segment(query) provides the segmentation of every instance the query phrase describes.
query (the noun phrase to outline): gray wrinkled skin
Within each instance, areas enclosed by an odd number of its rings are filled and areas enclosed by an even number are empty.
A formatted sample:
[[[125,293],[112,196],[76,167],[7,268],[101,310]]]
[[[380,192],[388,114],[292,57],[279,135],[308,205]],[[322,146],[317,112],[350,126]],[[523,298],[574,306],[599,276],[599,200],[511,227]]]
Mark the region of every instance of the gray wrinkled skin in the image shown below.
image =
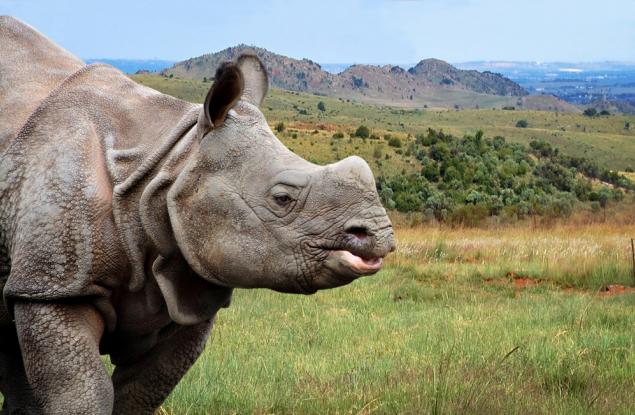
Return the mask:
[[[137,84],[109,65],[86,65],[21,21],[0,16],[0,291],[0,390],[5,398],[3,414],[148,414],[154,412],[202,352],[218,310],[229,305],[233,288],[268,288],[282,292],[310,294],[318,290],[344,285],[359,277],[377,272],[382,258],[395,248],[391,224],[379,201],[371,171],[363,160],[355,156],[321,168],[288,151],[274,136],[259,109],[268,87],[266,72],[257,57],[244,56],[220,70],[203,106],[186,103]],[[109,378],[99,356],[108,353],[117,369]]]

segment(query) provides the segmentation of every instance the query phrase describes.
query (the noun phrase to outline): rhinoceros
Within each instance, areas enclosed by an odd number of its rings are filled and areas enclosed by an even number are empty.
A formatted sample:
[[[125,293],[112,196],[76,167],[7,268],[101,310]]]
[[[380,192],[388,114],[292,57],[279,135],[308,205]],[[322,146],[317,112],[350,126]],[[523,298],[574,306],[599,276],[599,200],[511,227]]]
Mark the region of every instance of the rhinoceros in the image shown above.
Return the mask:
[[[309,163],[286,148],[274,135],[259,108],[268,90],[267,70],[256,56],[245,55],[220,67],[203,105],[191,104],[140,85],[109,65],[85,64],[26,24],[12,17],[0,17],[0,291],[0,383],[5,413],[88,414],[143,414],[155,411],[202,352],[218,310],[229,305],[233,288],[267,288],[281,292],[306,294],[347,284],[359,277],[376,273],[395,244],[391,222],[380,202],[372,172],[363,159],[353,156],[324,167]],[[111,377],[99,357],[107,353],[115,367]]]

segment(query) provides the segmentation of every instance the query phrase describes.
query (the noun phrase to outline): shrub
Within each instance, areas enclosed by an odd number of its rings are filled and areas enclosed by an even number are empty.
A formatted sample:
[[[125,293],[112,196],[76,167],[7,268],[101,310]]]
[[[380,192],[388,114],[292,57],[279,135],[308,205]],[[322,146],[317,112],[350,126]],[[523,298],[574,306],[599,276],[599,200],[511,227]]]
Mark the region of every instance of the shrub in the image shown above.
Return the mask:
[[[374,148],[373,153],[373,157],[377,159],[379,159],[381,158],[383,154],[381,145],[375,145]]]
[[[280,133],[284,132],[285,128],[285,126],[284,122],[278,122],[275,126],[275,130],[279,133]]]
[[[542,140],[532,140],[530,143],[530,147],[535,155],[542,157],[551,157],[554,153],[553,149],[550,143],[546,141],[541,139]]]
[[[392,135],[388,141],[388,145],[392,147],[400,148],[402,146],[402,142],[401,141],[398,137],[393,136]]]
[[[333,134],[332,138],[335,139],[342,139],[344,136],[345,135],[341,132],[337,132]]]
[[[518,128],[526,128],[528,127],[528,123],[527,120],[523,119],[522,119],[518,121],[515,126]]]
[[[324,112],[326,111],[326,107],[324,102],[323,101],[319,101],[317,105],[317,109],[322,112]]]
[[[543,140],[532,140],[530,150],[519,144],[509,143],[502,137],[486,138],[481,132],[460,138],[439,131],[429,130],[427,134],[417,134],[416,140],[407,142],[407,151],[397,147],[395,153],[403,152],[412,155],[421,166],[419,174],[407,175],[405,170],[389,179],[382,179],[381,183],[392,190],[390,197],[396,209],[405,212],[417,211],[441,221],[469,225],[475,225],[487,216],[498,216],[503,220],[517,220],[532,214],[550,217],[565,217],[570,215],[577,201],[589,203],[591,209],[605,206],[613,201],[620,202],[625,196],[623,190],[635,189],[635,184],[616,172],[600,167],[590,160],[561,155],[551,144]],[[589,178],[597,178],[616,187],[600,185],[594,192]],[[378,163],[381,153],[372,153]],[[539,156],[538,160],[531,157],[532,153]],[[388,135],[388,142],[395,137]],[[390,154],[384,154],[386,160]]]
[[[367,138],[370,136],[370,132],[369,128],[363,125],[360,125],[357,129],[354,134],[355,137]]]
[[[597,115],[597,110],[594,108],[588,108],[584,110],[583,115],[590,117],[593,117]]]

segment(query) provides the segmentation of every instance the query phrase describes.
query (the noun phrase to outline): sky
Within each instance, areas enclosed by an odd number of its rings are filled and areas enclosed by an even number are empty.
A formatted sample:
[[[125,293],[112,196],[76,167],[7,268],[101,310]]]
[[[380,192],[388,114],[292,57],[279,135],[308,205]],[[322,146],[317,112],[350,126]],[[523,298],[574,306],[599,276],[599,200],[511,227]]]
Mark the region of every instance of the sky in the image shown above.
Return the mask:
[[[263,47],[277,53],[297,58],[309,58],[320,63],[378,63],[411,64],[426,58],[437,58],[452,62],[483,60],[588,62],[609,60],[635,62],[635,0],[369,0],[319,0],[313,1],[269,0],[198,1],[188,0],[100,0],[0,0],[0,14],[13,15],[35,27],[59,44],[82,58],[166,59],[179,60],[219,50],[241,43]]]

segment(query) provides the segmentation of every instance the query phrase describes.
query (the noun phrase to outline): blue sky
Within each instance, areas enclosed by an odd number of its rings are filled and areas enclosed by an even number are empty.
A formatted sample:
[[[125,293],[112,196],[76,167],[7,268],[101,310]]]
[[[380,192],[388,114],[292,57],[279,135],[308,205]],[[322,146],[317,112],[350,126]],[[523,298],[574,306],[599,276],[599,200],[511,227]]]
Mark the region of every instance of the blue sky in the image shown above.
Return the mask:
[[[133,0],[0,0],[0,14],[14,15],[32,25],[70,51],[83,58],[153,58],[178,60],[218,50],[240,43],[256,45],[297,58],[306,57],[322,63],[415,63],[424,58],[432,57],[454,62],[474,60],[577,61],[597,61],[604,60],[635,61],[635,0],[526,0],[325,0],[313,1],[257,0],[212,1],[172,0],[137,1]]]

